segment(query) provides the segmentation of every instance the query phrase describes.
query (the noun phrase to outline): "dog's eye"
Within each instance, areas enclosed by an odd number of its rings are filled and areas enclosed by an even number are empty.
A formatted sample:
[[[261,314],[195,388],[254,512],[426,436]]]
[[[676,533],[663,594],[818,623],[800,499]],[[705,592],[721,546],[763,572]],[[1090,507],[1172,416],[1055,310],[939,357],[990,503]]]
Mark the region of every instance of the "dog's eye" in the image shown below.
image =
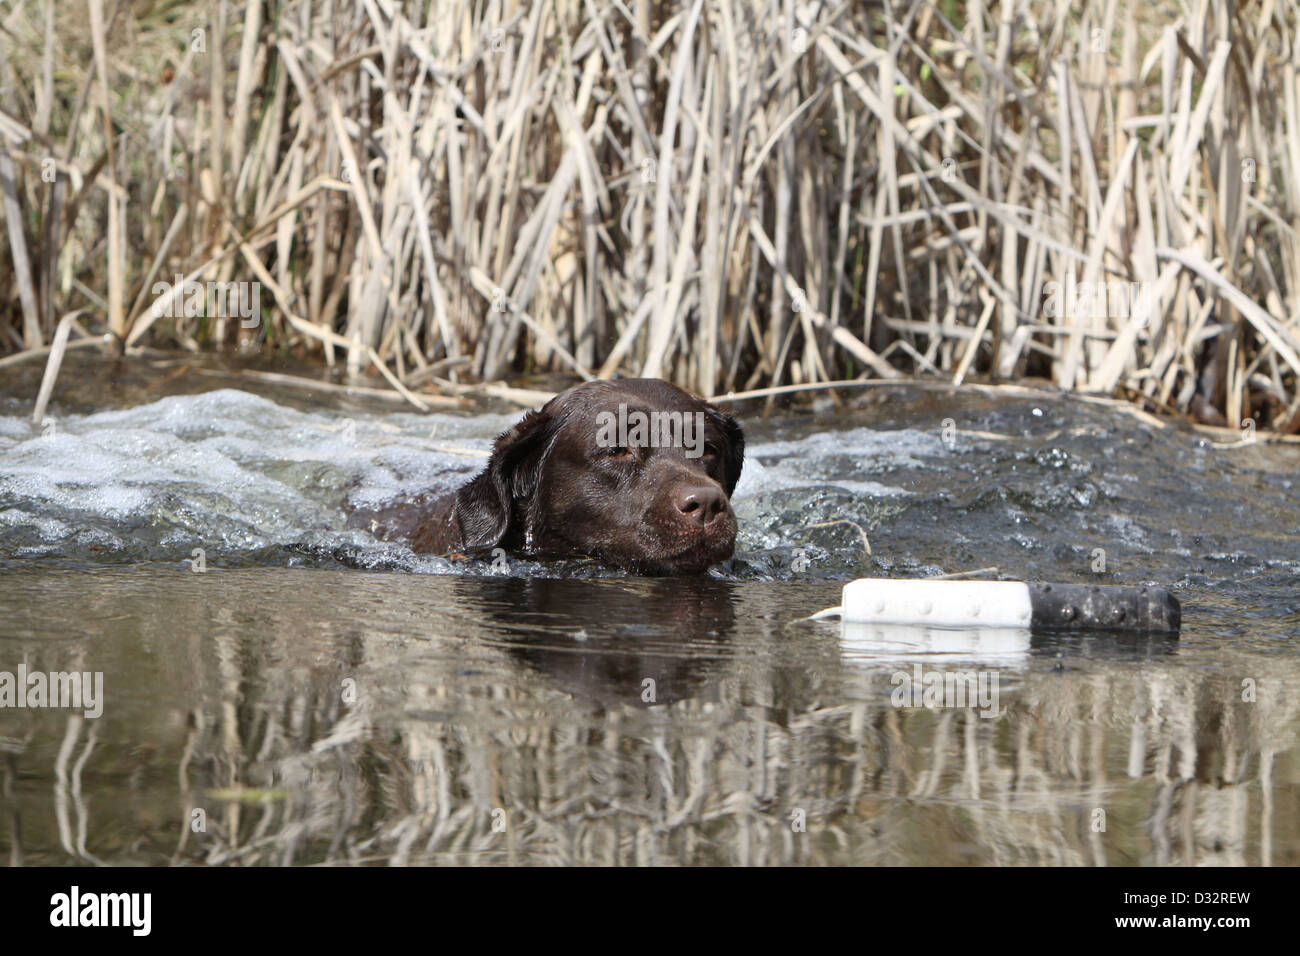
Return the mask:
[[[607,449],[606,456],[615,459],[630,459],[636,457],[634,452],[631,448],[623,446]]]

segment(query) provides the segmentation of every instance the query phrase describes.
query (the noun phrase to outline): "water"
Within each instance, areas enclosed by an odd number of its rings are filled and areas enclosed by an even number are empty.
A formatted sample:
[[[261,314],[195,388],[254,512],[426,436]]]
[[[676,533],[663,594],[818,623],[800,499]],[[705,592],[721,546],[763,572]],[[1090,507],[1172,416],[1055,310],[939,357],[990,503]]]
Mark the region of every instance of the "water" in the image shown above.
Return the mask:
[[[121,366],[105,381],[96,360],[71,358],[45,429],[28,426],[34,371],[9,372],[0,399],[0,672],[102,672],[103,716],[68,708],[0,709],[0,851],[11,863],[810,864],[1292,864],[1300,862],[1298,721],[1300,517],[1295,446],[1214,447],[1200,435],[1050,395],[887,389],[764,418],[744,408],[750,453],[734,501],[741,528],[736,559],[697,579],[641,579],[581,562],[486,561],[454,566],[345,528],[347,509],[462,481],[479,467],[492,437],[518,415],[507,410],[416,414],[399,406],[272,388],[186,365],[162,386],[149,363]],[[1180,641],[1070,634],[933,655],[878,648],[806,616],[838,602],[841,583],[862,575],[921,576],[992,567],[1005,577],[1170,586],[1185,602]],[[909,680],[968,674],[996,691],[996,706],[926,707],[899,695]]]

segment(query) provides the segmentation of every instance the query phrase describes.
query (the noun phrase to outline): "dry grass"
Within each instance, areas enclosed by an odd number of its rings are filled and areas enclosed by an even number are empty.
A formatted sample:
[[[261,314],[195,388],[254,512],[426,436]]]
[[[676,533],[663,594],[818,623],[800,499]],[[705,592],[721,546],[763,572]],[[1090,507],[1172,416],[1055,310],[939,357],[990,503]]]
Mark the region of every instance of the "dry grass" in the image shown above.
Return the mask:
[[[1158,410],[1300,432],[1300,263],[1292,225],[1300,176],[1300,59],[1295,2],[1202,0],[1153,7],[1090,2],[840,4],[711,0],[678,5],[625,0],[235,3],[30,0],[10,8],[0,30],[0,195],[8,242],[0,260],[0,350],[46,347],[67,313],[73,340],[109,332],[121,346],[242,347],[315,351],[357,373],[372,366],[419,404],[418,390],[556,370],[573,375],[658,374],[707,393],[867,377],[1048,378],[1062,387],[1125,396]],[[178,273],[203,281],[259,282],[266,309],[256,329],[219,316],[155,319],[153,284]],[[1052,309],[1050,284],[1070,278],[1108,292],[1105,308]]]

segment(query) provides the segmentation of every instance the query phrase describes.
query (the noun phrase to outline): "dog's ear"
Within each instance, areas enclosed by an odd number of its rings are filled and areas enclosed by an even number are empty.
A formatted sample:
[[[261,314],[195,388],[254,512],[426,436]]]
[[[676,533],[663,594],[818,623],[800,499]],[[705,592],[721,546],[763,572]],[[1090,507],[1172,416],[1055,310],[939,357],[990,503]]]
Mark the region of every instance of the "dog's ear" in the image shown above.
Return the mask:
[[[520,422],[496,439],[489,462],[485,470],[457,493],[454,513],[461,530],[464,550],[496,548],[512,530],[511,524],[515,519],[515,502],[530,498],[536,492],[543,462],[553,431],[549,406],[538,412],[529,411]]]
[[[743,431],[740,425],[732,416],[710,405],[708,405],[708,413],[710,418],[723,434],[726,444],[724,451],[725,493],[730,497],[740,477],[743,465],[745,442]]]

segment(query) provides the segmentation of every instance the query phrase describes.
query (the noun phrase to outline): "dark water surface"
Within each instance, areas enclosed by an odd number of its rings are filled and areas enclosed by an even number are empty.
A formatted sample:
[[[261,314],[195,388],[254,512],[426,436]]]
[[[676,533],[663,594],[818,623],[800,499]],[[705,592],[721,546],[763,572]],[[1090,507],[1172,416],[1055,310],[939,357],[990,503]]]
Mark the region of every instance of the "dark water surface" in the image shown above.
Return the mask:
[[[133,863],[1294,865],[1300,862],[1300,497],[1300,448],[1259,444],[1221,449],[1198,434],[1049,394],[887,389],[773,413],[742,406],[750,453],[734,501],[741,527],[737,558],[700,579],[636,579],[580,561],[544,565],[511,557],[459,567],[345,529],[347,509],[463,481],[516,412],[422,414],[183,371],[162,394],[145,367],[100,381],[91,362],[71,356],[45,428],[30,427],[32,372],[4,373],[0,395],[0,673],[101,672],[102,710],[0,707],[0,858],[14,864]],[[1185,602],[1181,641],[1067,634],[933,653],[876,646],[807,615],[838,602],[841,584],[858,576],[924,576],[993,567],[1005,578],[1170,586]],[[935,676],[976,675],[996,698],[928,708],[899,689]]]

